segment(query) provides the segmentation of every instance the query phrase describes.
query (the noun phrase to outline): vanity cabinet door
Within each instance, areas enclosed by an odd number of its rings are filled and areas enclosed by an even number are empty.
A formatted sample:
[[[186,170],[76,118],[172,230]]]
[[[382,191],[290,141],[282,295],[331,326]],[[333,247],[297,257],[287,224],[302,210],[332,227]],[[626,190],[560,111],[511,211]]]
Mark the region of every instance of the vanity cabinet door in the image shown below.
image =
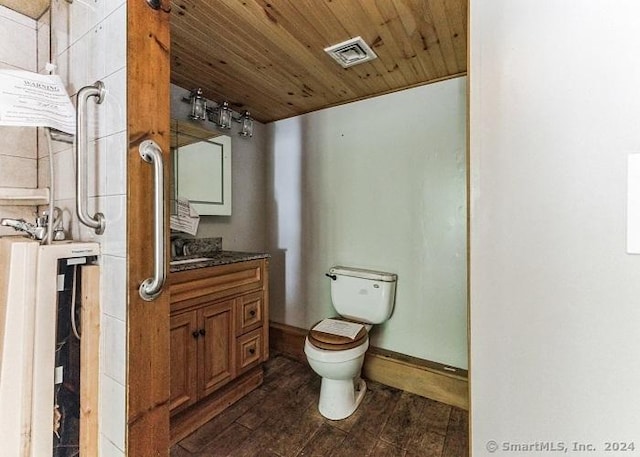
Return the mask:
[[[172,414],[181,410],[194,403],[197,399],[197,348],[196,341],[198,332],[197,319],[197,313],[194,311],[170,315],[170,410]]]
[[[200,363],[200,375],[201,397],[206,396],[235,377],[234,343],[235,339],[233,314],[234,300],[228,300],[222,302],[206,306],[199,310],[201,327],[204,332],[199,341]]]

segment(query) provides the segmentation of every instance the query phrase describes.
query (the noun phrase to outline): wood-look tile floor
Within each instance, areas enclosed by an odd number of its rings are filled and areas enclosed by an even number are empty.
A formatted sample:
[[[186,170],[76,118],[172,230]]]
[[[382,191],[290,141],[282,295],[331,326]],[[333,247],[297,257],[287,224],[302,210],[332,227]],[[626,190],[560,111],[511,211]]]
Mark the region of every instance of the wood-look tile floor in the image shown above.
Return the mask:
[[[343,421],[333,421],[323,418],[316,409],[321,379],[306,365],[276,353],[265,365],[264,384],[171,448],[171,457],[324,457],[464,457],[468,455],[467,423],[468,415],[466,411],[367,380],[368,389],[362,404],[353,415]]]

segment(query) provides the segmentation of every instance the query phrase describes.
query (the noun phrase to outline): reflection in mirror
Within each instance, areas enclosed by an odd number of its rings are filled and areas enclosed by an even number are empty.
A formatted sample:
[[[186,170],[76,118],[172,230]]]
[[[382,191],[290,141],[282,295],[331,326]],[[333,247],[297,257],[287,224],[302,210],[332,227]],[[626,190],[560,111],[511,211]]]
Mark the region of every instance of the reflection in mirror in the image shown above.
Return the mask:
[[[231,137],[204,129],[191,122],[174,120],[172,124],[171,139],[171,149],[173,160],[173,186],[172,193],[174,200],[178,197],[188,199],[199,215],[231,215]],[[172,213],[175,214],[175,204],[172,204]]]

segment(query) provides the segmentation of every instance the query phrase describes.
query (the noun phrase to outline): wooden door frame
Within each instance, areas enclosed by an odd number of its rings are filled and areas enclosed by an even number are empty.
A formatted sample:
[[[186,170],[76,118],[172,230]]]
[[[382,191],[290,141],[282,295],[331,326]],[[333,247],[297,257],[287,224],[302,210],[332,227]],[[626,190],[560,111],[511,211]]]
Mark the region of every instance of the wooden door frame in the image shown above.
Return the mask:
[[[127,173],[127,294],[128,311],[127,358],[127,413],[126,455],[139,457],[169,455],[169,295],[166,290],[154,301],[144,301],[139,295],[139,286],[144,279],[153,276],[153,167],[141,159],[137,146],[144,140],[152,139],[162,148],[165,165],[164,176],[168,176],[170,133],[170,29],[169,0],[162,0],[162,8],[153,10],[145,0],[127,0],[127,116],[128,138]],[[165,178],[165,196],[168,188]],[[168,228],[168,216],[164,224]],[[167,199],[164,207],[168,209]]]

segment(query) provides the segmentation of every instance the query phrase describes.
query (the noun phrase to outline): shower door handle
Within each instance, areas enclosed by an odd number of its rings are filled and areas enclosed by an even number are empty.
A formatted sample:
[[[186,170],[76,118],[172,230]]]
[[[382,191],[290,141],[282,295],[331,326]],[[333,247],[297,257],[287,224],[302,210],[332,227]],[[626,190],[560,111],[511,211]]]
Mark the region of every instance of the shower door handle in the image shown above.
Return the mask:
[[[164,225],[165,221],[163,162],[162,150],[153,140],[146,140],[141,143],[139,147],[139,152],[142,159],[146,162],[151,163],[154,167],[154,273],[154,277],[145,279],[140,286],[139,291],[141,298],[147,301],[152,301],[161,293],[166,277],[166,270]]]
[[[100,104],[103,102],[106,92],[104,85],[101,81],[97,81],[94,85],[81,88],[78,92],[77,97],[76,124],[76,139],[75,143],[76,161],[76,211],[79,221],[88,227],[93,228],[96,234],[103,234],[105,227],[105,219],[103,214],[98,212],[93,216],[89,215],[87,209],[88,203],[87,180],[87,156],[88,152],[87,141],[86,108],[87,102],[90,97],[97,97],[96,103]]]

